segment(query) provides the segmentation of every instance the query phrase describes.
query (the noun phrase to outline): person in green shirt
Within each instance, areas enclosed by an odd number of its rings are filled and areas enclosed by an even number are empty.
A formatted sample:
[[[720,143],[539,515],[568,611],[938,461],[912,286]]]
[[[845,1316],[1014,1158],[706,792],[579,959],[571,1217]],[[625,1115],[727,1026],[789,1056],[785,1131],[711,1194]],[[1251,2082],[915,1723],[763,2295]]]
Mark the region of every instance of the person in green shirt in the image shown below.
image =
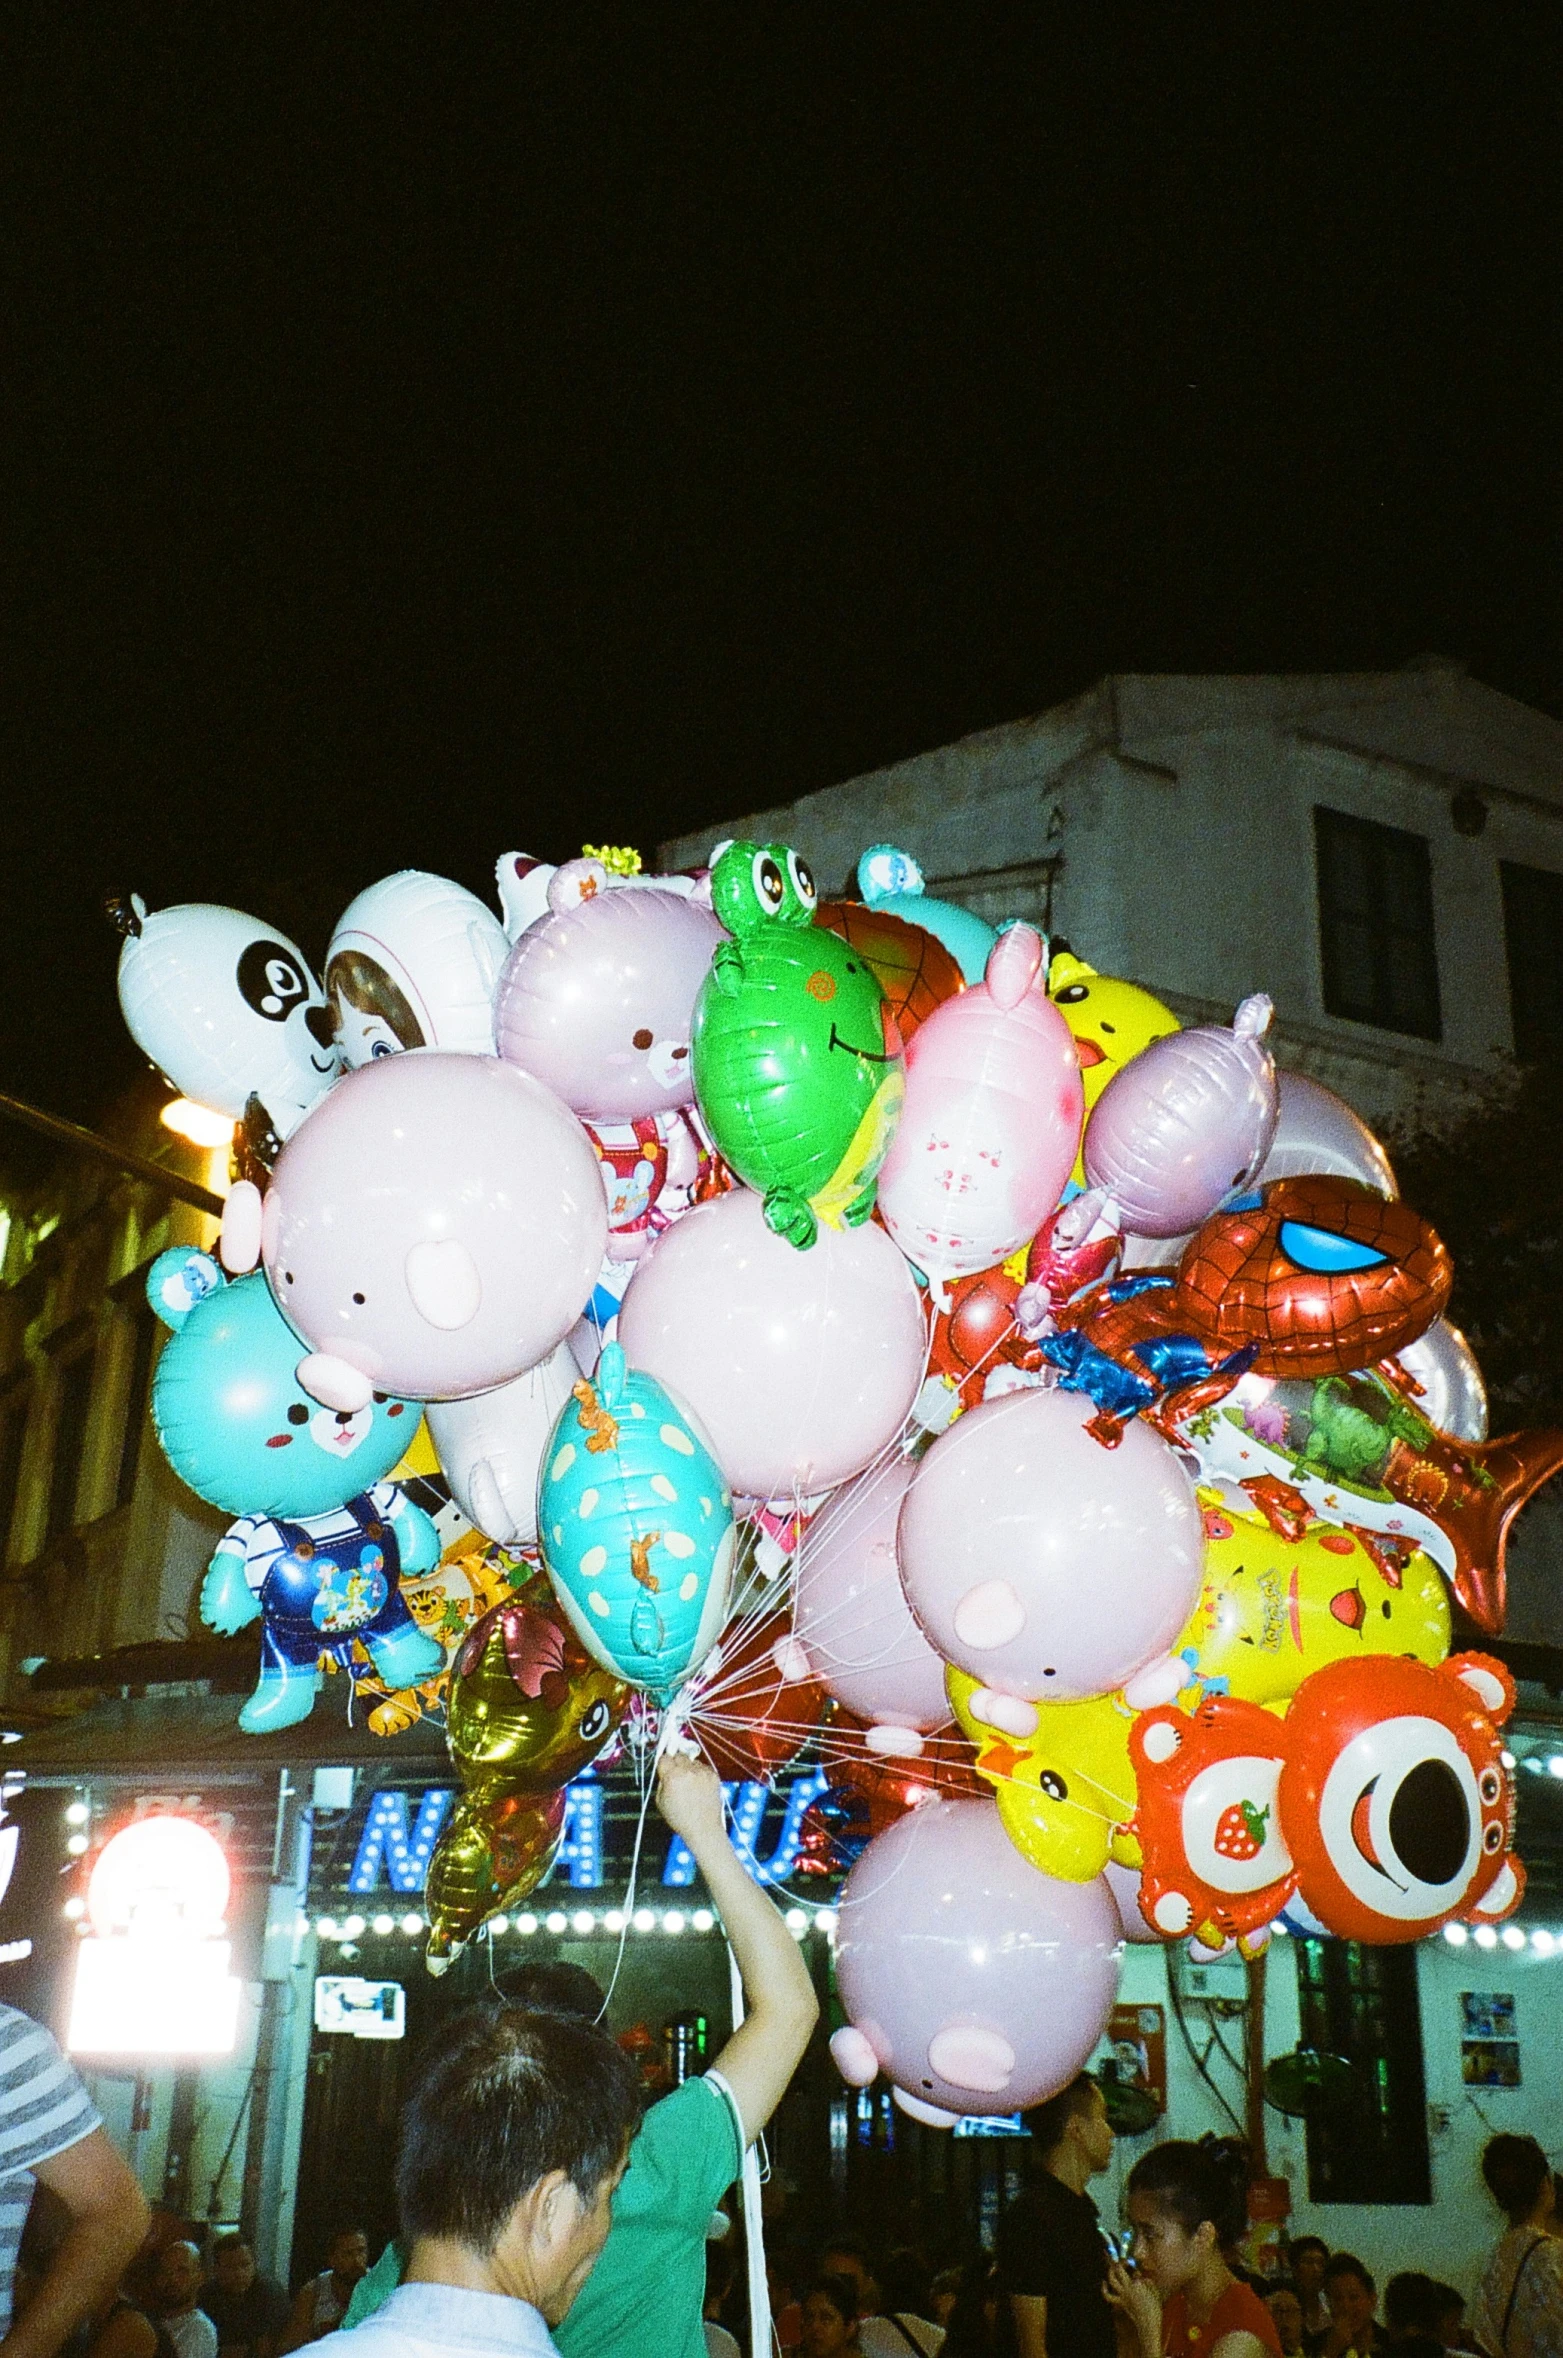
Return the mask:
[[[744,2151],[770,2120],[804,2051],[818,2015],[818,2003],[801,1951],[774,1906],[744,1868],[727,1836],[720,1780],[706,1763],[668,1754],[659,1769],[658,1804],[665,1821],[686,1843],[719,1912],[742,1978],[747,2017],[707,2071],[648,2109],[632,2145],[628,2168],[614,2195],[608,2241],[567,2316],[553,2331],[562,2358],[704,2358],[705,2231],[720,2198],[739,2175]],[[594,1980],[579,1967],[538,1965],[504,1977],[500,1989],[508,2003],[599,2018],[606,2002]],[[343,2331],[371,2316],[401,2281],[404,2254],[393,2241],[356,2290]]]

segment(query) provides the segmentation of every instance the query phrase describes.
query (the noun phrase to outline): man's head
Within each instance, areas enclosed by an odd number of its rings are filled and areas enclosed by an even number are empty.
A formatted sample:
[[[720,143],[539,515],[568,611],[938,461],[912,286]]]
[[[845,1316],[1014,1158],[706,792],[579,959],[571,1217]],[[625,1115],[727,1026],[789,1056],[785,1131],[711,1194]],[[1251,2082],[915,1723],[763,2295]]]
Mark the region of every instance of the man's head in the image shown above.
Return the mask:
[[[169,2243],[159,2255],[153,2279],[154,2295],[161,2310],[166,2314],[178,2314],[193,2307],[202,2285],[202,2265],[200,2253],[193,2243],[181,2240]]]
[[[1039,2159],[1052,2171],[1064,2159],[1074,2166],[1057,2173],[1080,2185],[1109,2167],[1115,2143],[1100,2083],[1088,2072],[1082,2072],[1062,2090],[1022,2115]]]
[[[475,2008],[449,2025],[405,2112],[396,2182],[402,2229],[412,2243],[452,2244],[487,2264],[496,2289],[532,2303],[551,2325],[563,2319],[607,2237],[611,2199],[641,2115],[637,2075],[627,2055],[579,2016],[503,2005]]]
[[[1329,2254],[1327,2245],[1318,2237],[1306,2235],[1291,2239],[1289,2250],[1292,2277],[1305,2301],[1321,2289]]]
[[[249,2291],[255,2280],[257,2271],[253,2250],[240,2234],[221,2237],[212,2248],[212,2280],[217,2289],[230,2297],[239,2298]]]
[[[327,2252],[327,2266],[340,2282],[356,2285],[367,2272],[369,2265],[368,2239],[365,2231],[361,2226],[349,2225],[337,2229],[331,2239]]]
[[[1438,2338],[1445,2289],[1422,2272],[1402,2272],[1388,2281],[1384,2298],[1384,2323],[1391,2342],[1402,2342],[1414,2336]]]
[[[1301,2298],[1294,2284],[1282,2279],[1268,2286],[1262,2296],[1270,2313],[1284,2358],[1296,2358],[1303,2348],[1303,2316]]]
[[[606,2002],[601,1984],[584,1968],[571,1962],[541,1960],[516,1966],[497,1977],[497,1990],[506,2004],[528,2011],[573,2015],[595,2024],[602,2017]]]
[[[837,2238],[825,2246],[820,2255],[819,2277],[845,2279],[853,2288],[857,2302],[857,2312],[861,2317],[879,2314],[881,2297],[879,2282],[864,2244],[854,2237]]]
[[[1329,2259],[1324,2270],[1323,2287],[1332,2321],[1345,2327],[1352,2343],[1364,2338],[1373,2322],[1376,2306],[1376,2284],[1365,2265],[1353,2255],[1338,2252]]]

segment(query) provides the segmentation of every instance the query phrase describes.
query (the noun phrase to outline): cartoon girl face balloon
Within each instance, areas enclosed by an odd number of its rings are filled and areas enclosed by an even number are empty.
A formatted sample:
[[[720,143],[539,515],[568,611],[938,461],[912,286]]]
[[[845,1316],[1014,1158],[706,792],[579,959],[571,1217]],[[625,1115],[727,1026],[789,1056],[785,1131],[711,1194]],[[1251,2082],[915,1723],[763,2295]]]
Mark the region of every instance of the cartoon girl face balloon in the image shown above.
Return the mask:
[[[543,1081],[587,1121],[629,1121],[686,1107],[694,1098],[690,1042],[695,1000],[723,932],[712,913],[686,894],[653,886],[613,887],[599,862],[580,859],[554,872],[547,913],[521,934],[504,967],[494,1005],[494,1037],[500,1056]]]
[[[137,894],[111,912],[126,936],[119,960],[118,989],[122,1014],[138,1046],[183,1095],[237,1121],[255,1096],[276,1135],[284,1139],[335,1080],[339,1067],[329,1014],[319,985],[298,946],[254,917],[226,907],[189,903],[151,913]]]
[[[349,1069],[409,1048],[432,1047],[474,1054],[492,1053],[492,997],[509,947],[502,926],[482,901],[449,879],[409,869],[390,876],[357,895],[339,919],[326,956],[325,983],[341,1057]]]
[[[1077,1153],[1084,1102],[1078,1058],[1067,1023],[1043,991],[1043,944],[1032,927],[1017,924],[1000,936],[988,960],[984,981],[934,1010],[907,1050],[906,1094],[899,1125],[879,1178],[880,1216],[901,1250],[941,1288],[949,1279],[994,1266],[1030,1238],[1057,1202]]]
[[[1233,1191],[1249,1184],[1271,1146],[1279,1113],[1275,1064],[1263,1039],[1274,1009],[1262,993],[1241,1002],[1230,1030],[1204,1026],[1154,1041],[1113,1077],[1091,1114],[1084,1139],[1084,1165],[1090,1184],[1108,1190],[1121,1228],[1148,1237],[1179,1235],[1198,1228]]]

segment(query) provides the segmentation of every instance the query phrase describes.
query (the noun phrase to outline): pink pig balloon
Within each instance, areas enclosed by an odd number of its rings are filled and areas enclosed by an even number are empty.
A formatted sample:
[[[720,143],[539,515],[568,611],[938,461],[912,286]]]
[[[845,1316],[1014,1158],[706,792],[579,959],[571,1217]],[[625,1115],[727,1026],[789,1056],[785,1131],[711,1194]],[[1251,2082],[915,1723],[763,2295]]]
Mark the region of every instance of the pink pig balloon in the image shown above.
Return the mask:
[[[1073,2079],[1095,2047],[1116,1997],[1121,1951],[1119,1910],[1101,1877],[1082,1883],[1060,1882],[1034,1869],[1008,1841],[992,1800],[949,1800],[923,1804],[873,1839],[855,1864],[840,1895],[836,1960],[838,1987],[851,2024],[831,2040],[832,2055],[849,2083],[865,2086],[882,2068],[895,2084],[897,2103],[921,2120],[943,2127],[962,2114],[1008,2112],[1041,2102]]]
[[[916,1468],[910,1460],[899,1455],[836,1493],[809,1528],[797,1557],[793,1635],[807,1656],[811,1674],[847,1709],[872,1723],[866,1740],[871,1750],[913,1757],[922,1750],[921,1736],[950,1720],[943,1661],[931,1648],[910,1612],[899,1580],[895,1533],[902,1503]]]
[[[1204,1026],[1156,1039],[1116,1073],[1093,1108],[1085,1133],[1084,1162],[1090,1184],[1107,1189],[1120,1228],[1143,1237],[1170,1237],[1198,1229],[1234,1189],[1248,1185],[1263,1163],[1277,1129],[1278,1101],[1275,1065],[1263,1038],[1274,1010],[1262,993],[1241,1002],[1231,1030]]]
[[[1067,1024],[1042,987],[1045,959],[1041,937],[1028,925],[1016,924],[1002,933],[988,957],[984,981],[938,1007],[917,1031],[906,1050],[906,1090],[901,1120],[878,1182],[878,1205],[884,1223],[904,1253],[941,1289],[949,1279],[994,1266],[1031,1237],[1057,1202],[1078,1151],[1084,1100],[1076,1050]]]
[[[542,1084],[491,1057],[422,1049],[375,1061],[345,1076],[288,1140],[263,1203],[261,1250],[269,1284],[283,1314],[314,1352],[305,1387],[343,1409],[377,1389],[420,1399],[460,1398],[506,1383],[547,1356],[568,1334],[591,1291],[602,1255],[608,1218],[596,1158],[578,1122]]]
[[[548,913],[521,935],[505,963],[494,1001],[494,1036],[500,1057],[539,1078],[579,1115],[590,1121],[631,1121],[691,1104],[693,1096],[690,1038],[694,1002],[723,930],[712,912],[678,891],[604,883],[581,899],[569,892],[582,861],[558,872]]]
[[[1167,1651],[1198,1601],[1203,1571],[1203,1527],[1192,1483],[1172,1449],[1140,1421],[1128,1426],[1118,1447],[1107,1451],[1084,1429],[1094,1404],[1073,1391],[1022,1390],[971,1410],[934,1444],[917,1469],[902,1508],[898,1540],[903,1586],[917,1619],[937,1652],[993,1690],[1035,1702],[1076,1700],[1111,1693]]]
[[[618,1337],[631,1364],[661,1380],[703,1425],[734,1491],[764,1501],[816,1495],[857,1473],[896,1437],[906,1418],[924,1372],[926,1335],[915,1284],[905,1262],[885,1234],[872,1224],[840,1230],[825,1226],[814,1249],[803,1255],[767,1227],[759,1195],[741,1188],[692,1210],[666,1233],[638,1268],[623,1299]]]

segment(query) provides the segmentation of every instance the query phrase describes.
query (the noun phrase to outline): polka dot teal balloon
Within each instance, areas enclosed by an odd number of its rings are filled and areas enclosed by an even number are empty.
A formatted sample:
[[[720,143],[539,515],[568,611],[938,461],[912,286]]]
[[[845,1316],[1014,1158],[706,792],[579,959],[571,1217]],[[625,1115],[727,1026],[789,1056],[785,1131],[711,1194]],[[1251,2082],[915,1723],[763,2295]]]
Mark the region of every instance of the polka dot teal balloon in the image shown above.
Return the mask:
[[[653,1377],[630,1370],[618,1344],[607,1345],[593,1382],[579,1382],[555,1424],[539,1476],[538,1530],[544,1559],[558,1598],[583,1644],[603,1667],[661,1697],[668,1696],[711,1649],[727,1616],[735,1543],[731,1494],[700,1426]]]

